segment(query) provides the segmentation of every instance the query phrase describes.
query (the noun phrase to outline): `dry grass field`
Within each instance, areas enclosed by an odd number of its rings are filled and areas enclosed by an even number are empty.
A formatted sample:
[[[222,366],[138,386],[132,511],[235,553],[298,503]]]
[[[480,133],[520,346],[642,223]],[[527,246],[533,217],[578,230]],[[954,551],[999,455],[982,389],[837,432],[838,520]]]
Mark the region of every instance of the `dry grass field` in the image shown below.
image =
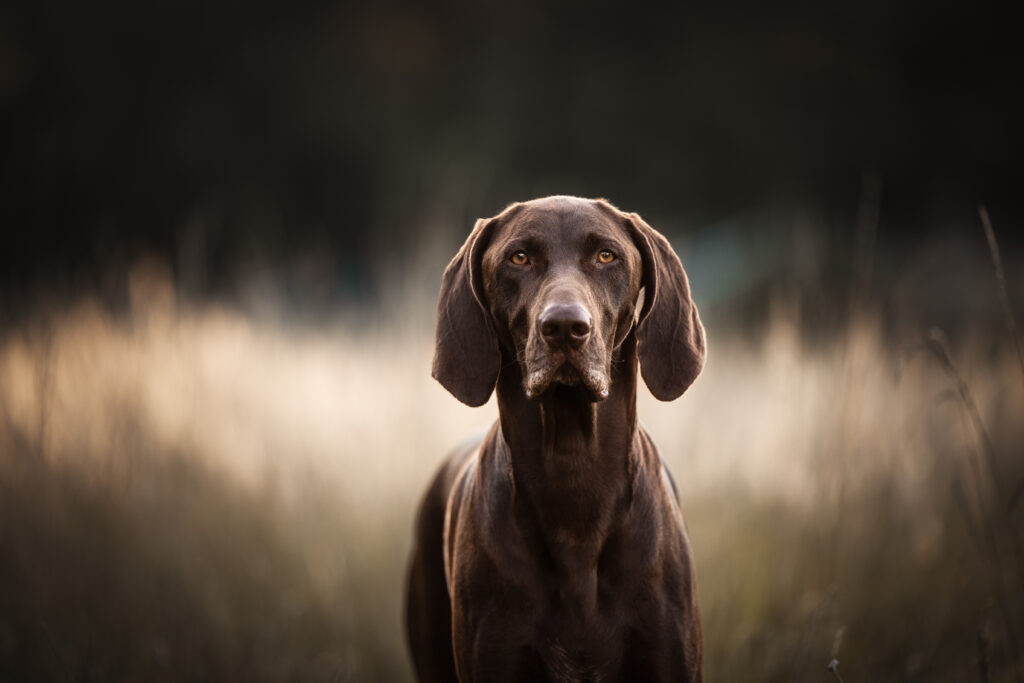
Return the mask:
[[[178,303],[168,279],[152,268],[136,273],[129,312],[114,316],[87,298],[7,332],[0,341],[0,681],[411,681],[401,624],[403,580],[415,505],[429,476],[448,449],[495,418],[493,403],[476,410],[461,405],[429,378],[431,310],[401,326],[385,313],[369,327],[345,317],[300,326],[220,307]],[[681,400],[664,405],[643,394],[639,413],[677,475],[695,553],[710,681],[835,681],[825,667],[835,657],[844,681],[1022,681],[1024,634],[1024,373],[1010,342],[964,336],[953,343],[922,330],[918,345],[892,342],[867,313],[831,342],[809,346],[798,333],[797,312],[780,305],[763,333],[751,339],[709,331],[709,362],[703,375]]]

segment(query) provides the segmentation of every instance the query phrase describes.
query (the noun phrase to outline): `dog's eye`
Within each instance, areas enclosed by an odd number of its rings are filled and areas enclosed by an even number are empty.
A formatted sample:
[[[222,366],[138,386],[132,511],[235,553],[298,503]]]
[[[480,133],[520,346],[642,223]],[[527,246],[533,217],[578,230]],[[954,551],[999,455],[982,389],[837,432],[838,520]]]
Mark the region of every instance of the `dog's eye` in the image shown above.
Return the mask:
[[[605,264],[613,262],[617,258],[615,254],[608,250],[601,250],[598,255],[598,259],[601,263]]]
[[[529,259],[525,251],[518,251],[511,254],[510,261],[515,265],[520,266],[524,265],[528,263]]]

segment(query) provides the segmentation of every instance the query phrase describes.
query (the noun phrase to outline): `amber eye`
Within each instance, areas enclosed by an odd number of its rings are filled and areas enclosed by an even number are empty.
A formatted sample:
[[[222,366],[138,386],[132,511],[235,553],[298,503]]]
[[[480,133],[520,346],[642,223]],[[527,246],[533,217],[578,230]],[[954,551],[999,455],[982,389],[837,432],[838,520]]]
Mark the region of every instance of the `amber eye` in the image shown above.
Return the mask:
[[[598,255],[598,259],[601,263],[605,264],[613,262],[616,258],[616,255],[612,252],[608,250],[601,250]]]
[[[510,258],[511,262],[515,265],[521,266],[527,264],[529,259],[525,251],[517,251],[512,254]]]

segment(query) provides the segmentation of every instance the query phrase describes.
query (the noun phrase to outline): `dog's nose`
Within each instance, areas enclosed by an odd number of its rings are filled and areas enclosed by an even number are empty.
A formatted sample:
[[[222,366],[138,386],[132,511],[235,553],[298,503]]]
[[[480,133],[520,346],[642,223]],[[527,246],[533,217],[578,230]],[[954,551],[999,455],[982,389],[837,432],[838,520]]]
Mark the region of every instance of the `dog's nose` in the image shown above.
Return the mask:
[[[582,305],[574,304],[551,304],[544,309],[539,318],[540,330],[542,336],[549,345],[555,348],[579,348],[587,341],[591,332],[591,318]]]

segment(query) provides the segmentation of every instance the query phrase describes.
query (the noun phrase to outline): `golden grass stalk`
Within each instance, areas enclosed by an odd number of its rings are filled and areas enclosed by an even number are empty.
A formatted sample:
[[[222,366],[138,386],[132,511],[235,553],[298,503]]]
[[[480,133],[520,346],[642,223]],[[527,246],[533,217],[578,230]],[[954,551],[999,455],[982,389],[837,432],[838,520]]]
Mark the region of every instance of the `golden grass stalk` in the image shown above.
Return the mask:
[[[1024,382],[1024,350],[1018,333],[1014,314],[1009,296],[1000,252],[987,208],[983,205],[979,205],[978,210],[989,248],[995,272],[999,295],[1008,329],[1014,346],[1021,369],[1021,378]]]

